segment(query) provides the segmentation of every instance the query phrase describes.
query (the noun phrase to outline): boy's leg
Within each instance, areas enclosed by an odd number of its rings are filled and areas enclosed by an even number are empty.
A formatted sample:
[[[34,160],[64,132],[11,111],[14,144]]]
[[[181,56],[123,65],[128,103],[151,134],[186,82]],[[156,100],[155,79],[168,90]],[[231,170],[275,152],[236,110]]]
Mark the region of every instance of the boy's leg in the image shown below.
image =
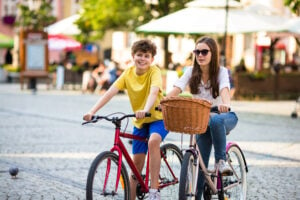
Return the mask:
[[[147,148],[147,144],[148,143],[137,140],[133,140],[132,143],[133,162],[136,167],[136,168],[141,175],[142,169],[143,169],[146,156]],[[131,200],[135,200],[136,198],[136,192],[137,180],[133,179],[136,177],[131,176],[134,174],[132,173],[131,172],[130,179],[131,199]],[[147,138],[148,132],[148,128],[147,126],[143,126],[141,129],[134,127],[133,131],[133,135],[134,135]]]
[[[160,148],[160,144],[162,140],[161,136],[157,133],[153,133],[150,137],[148,142],[149,158],[150,156],[149,165],[149,170],[151,179],[151,183],[150,187],[153,189],[158,189],[159,185],[158,183],[160,168],[161,161]]]
[[[144,153],[140,153],[138,154],[134,154],[133,157],[133,161],[136,167],[140,174],[141,174],[142,169],[143,169],[145,159],[145,155]],[[133,177],[133,173],[131,173],[130,180],[131,197],[131,200],[135,200],[136,198],[136,193],[137,179],[136,181]]]
[[[150,174],[151,182],[150,188],[154,189],[158,189],[159,187],[159,181],[158,183],[159,177],[160,167],[161,161],[160,148],[160,144],[164,139],[168,133],[169,132],[165,129],[164,124],[162,120],[152,122],[149,127],[149,131],[150,135],[148,143],[149,157],[149,170]]]

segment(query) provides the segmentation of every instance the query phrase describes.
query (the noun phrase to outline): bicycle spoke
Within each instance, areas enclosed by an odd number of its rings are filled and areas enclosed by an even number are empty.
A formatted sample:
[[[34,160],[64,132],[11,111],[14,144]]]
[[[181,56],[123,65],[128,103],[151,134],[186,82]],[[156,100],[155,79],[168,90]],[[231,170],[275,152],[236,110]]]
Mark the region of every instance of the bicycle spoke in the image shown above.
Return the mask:
[[[161,163],[160,174],[159,178],[161,191],[161,198],[164,199],[178,199],[178,192],[179,178],[181,166],[182,159],[182,155],[178,147],[172,144],[166,144],[161,147],[161,149],[163,153]],[[164,156],[167,162],[165,162],[163,156]]]
[[[235,146],[231,146],[228,151],[228,162],[230,166],[231,166],[233,171],[233,175],[232,176],[224,177],[223,184],[224,184],[225,196],[231,199],[244,200],[246,199],[246,193],[247,189],[245,164],[243,159],[242,154],[239,148]]]

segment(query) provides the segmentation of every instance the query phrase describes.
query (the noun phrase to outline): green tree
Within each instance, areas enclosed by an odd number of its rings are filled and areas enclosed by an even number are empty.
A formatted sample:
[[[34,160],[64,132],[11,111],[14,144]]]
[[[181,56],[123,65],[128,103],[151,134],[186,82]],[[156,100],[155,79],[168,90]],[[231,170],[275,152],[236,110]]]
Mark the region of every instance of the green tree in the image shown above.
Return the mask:
[[[300,13],[300,0],[284,0],[284,5],[288,6],[291,10],[292,12],[297,14],[299,17]]]
[[[15,24],[15,26],[24,29],[38,30],[42,30],[47,26],[51,24],[56,21],[56,19],[52,14],[51,15],[52,11],[51,1],[43,0],[42,0],[39,9],[33,10],[30,9],[28,5],[22,4],[18,4],[18,8],[20,12],[20,14]]]
[[[158,18],[183,8],[186,3],[192,0],[148,0],[147,2],[155,2],[157,3],[149,4],[144,0],[84,0],[82,3],[82,13],[80,13],[80,17],[76,23],[82,32],[78,39],[84,43],[97,40],[102,38],[107,30],[114,29],[112,30],[134,31],[137,26],[144,24],[148,22],[152,19]],[[165,41],[165,47],[168,47],[167,40],[167,35],[164,35]]]

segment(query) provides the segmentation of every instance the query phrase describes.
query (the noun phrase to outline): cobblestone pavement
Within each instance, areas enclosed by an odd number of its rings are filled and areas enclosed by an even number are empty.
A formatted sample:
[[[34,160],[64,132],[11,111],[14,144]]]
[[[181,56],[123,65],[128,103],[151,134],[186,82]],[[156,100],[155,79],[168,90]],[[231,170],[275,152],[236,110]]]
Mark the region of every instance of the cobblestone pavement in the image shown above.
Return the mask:
[[[43,199],[85,199],[85,183],[89,167],[93,159],[99,152],[109,149],[113,143],[112,132],[112,127],[107,123],[81,127],[82,114],[86,111],[95,103],[99,96],[95,95],[83,95],[76,91],[61,92],[52,90],[48,91],[41,87],[34,96],[30,91],[20,91],[18,85],[0,84],[0,199],[38,200]],[[243,102],[233,101],[233,107],[239,117],[239,124],[228,137],[228,141],[236,141],[244,151],[249,166],[248,181],[248,199],[273,200],[300,199],[300,118],[292,119],[289,114],[294,110],[295,102],[291,101],[279,102]],[[113,112],[130,112],[127,96],[119,95],[102,110],[106,114]],[[187,140],[184,135],[184,143],[180,143],[181,135],[170,132],[166,140],[184,148]],[[13,166],[17,166],[20,170],[16,178],[11,178],[7,170]]]

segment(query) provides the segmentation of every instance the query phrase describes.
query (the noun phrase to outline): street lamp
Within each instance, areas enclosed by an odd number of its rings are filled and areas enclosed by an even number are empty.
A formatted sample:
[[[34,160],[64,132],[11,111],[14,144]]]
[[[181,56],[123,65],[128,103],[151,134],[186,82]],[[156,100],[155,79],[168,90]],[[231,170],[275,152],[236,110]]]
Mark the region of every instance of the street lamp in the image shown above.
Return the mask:
[[[225,68],[226,66],[226,45],[227,33],[228,19],[228,15],[229,9],[228,0],[226,0],[225,13],[225,22],[224,35],[222,48],[221,55],[221,63]]]

